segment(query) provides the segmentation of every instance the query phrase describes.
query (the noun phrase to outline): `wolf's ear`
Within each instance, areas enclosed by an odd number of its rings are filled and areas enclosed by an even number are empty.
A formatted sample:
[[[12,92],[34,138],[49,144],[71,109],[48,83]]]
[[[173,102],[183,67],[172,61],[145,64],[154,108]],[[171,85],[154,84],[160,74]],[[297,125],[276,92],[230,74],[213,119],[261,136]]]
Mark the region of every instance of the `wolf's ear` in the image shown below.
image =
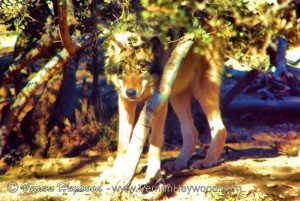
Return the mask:
[[[152,53],[154,53],[155,57],[159,57],[163,51],[163,45],[159,38],[156,36],[155,36],[151,38],[150,41],[152,49]]]

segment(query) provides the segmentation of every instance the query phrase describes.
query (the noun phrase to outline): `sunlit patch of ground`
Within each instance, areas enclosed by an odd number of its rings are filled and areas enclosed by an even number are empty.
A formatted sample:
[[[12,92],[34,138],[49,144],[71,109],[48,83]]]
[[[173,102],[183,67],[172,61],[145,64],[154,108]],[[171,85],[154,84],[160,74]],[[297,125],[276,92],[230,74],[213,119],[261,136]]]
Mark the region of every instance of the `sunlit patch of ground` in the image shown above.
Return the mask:
[[[125,195],[126,198],[135,200],[144,199],[173,200],[300,200],[300,158],[297,156],[291,157],[287,156],[265,157],[245,157],[232,161],[226,161],[213,168],[201,170],[188,170],[172,175],[165,176],[165,185],[160,185],[155,189],[144,194],[143,195],[137,187],[143,182],[144,172],[138,174],[132,184],[133,193]],[[30,157],[26,157],[21,161],[20,166],[12,168],[1,178],[0,187],[0,193],[1,199],[8,200],[86,200],[105,199],[107,194],[111,193],[112,187],[107,184],[102,186],[99,182],[99,174],[109,167],[112,162],[106,160],[106,156],[100,156],[89,158],[61,158],[37,160]],[[177,155],[178,151],[171,151],[162,153],[164,159],[169,159]],[[17,182],[18,186],[18,190],[15,194],[9,192],[12,182]],[[144,155],[137,171],[141,171],[146,163],[146,159]],[[222,155],[235,155],[235,151]],[[91,193],[87,188],[94,188]],[[82,192],[77,191],[80,187]]]

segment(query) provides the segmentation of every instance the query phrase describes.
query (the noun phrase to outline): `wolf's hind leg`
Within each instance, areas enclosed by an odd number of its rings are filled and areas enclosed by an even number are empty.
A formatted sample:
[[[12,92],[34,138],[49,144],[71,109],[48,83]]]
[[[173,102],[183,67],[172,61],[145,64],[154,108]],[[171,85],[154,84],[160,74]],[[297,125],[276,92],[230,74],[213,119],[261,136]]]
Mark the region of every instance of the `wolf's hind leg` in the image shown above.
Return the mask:
[[[191,167],[194,168],[209,167],[214,166],[217,162],[220,155],[222,153],[225,142],[226,136],[226,130],[222,121],[221,114],[219,107],[219,96],[220,84],[216,80],[210,79],[211,77],[208,73],[203,76],[201,82],[193,92],[193,94],[200,104],[203,110],[206,115],[211,131],[211,135],[212,139],[211,144],[206,156],[204,160],[198,160],[193,163]]]
[[[194,125],[194,123],[191,111],[191,93],[188,89],[179,94],[173,95],[170,98],[171,103],[173,108],[179,119],[180,123],[181,131],[183,139],[183,143],[181,151],[177,158],[176,157],[175,161],[169,162],[164,166],[165,169],[169,171],[178,171],[186,167],[187,163],[193,152],[195,148],[198,136],[198,133]]]

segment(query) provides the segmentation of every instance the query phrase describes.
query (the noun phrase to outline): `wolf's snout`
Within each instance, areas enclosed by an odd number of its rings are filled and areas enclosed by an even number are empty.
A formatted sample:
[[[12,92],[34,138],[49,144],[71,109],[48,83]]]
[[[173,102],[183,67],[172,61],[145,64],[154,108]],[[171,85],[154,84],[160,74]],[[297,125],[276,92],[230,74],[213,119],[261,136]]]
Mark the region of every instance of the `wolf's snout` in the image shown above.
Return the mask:
[[[130,98],[135,98],[137,91],[134,89],[131,88],[126,90],[126,95]]]

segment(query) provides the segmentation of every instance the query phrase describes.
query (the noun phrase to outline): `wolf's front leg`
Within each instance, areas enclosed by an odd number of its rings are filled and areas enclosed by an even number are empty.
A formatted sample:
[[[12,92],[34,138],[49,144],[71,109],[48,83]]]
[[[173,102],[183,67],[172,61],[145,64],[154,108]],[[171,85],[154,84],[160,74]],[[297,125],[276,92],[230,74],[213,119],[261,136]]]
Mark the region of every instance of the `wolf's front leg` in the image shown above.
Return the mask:
[[[163,144],[163,134],[165,122],[167,111],[167,107],[168,103],[166,102],[159,111],[156,115],[156,116],[153,123],[152,130],[152,131],[149,137],[149,141],[150,145],[148,155],[148,167],[146,173],[146,177],[144,181],[145,186],[146,185],[152,185],[154,184],[161,179],[162,179],[161,174],[161,161],[160,154],[161,148]]]
[[[136,108],[136,104],[123,99],[120,96],[118,101],[119,111],[119,132],[118,143],[117,156],[114,162],[114,164],[112,168],[108,169],[101,174],[100,177],[101,181],[105,183],[109,180],[113,180],[114,177],[117,172],[122,168],[123,158],[126,152],[128,144],[129,144],[131,138],[133,127],[135,115]]]

